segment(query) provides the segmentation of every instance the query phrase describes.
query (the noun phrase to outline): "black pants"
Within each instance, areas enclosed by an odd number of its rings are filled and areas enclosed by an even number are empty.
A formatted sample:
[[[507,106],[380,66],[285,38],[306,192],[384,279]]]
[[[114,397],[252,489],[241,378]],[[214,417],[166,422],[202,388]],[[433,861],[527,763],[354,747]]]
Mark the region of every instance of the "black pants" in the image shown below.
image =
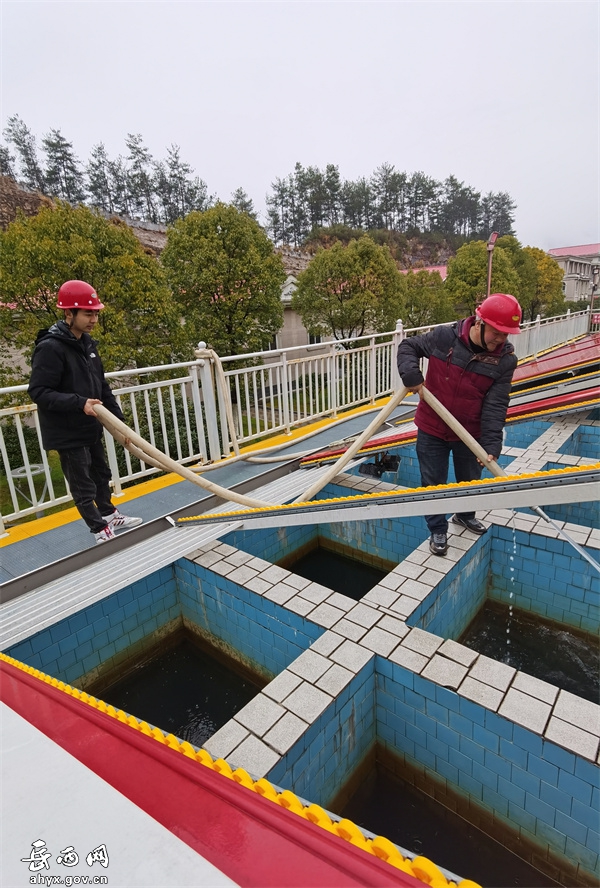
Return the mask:
[[[481,477],[482,467],[474,455],[462,441],[447,441],[425,433],[418,429],[416,448],[420,469],[422,486],[441,485],[447,483],[448,477],[450,452],[452,454],[455,477],[458,482],[477,480]],[[430,533],[447,533],[448,527],[448,521],[445,515],[426,515],[425,517]],[[466,518],[472,518],[476,515],[474,511],[459,513]]]
[[[68,484],[76,507],[92,533],[97,533],[107,525],[102,516],[109,516],[116,510],[111,501],[110,485],[111,472],[106,460],[102,440],[95,444],[87,446],[58,451],[62,469]]]

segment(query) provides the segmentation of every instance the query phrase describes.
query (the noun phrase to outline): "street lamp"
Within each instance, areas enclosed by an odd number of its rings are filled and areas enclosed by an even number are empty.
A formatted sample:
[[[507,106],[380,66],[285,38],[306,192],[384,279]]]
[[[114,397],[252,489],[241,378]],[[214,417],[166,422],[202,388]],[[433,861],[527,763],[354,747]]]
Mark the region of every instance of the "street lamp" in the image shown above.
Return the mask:
[[[491,284],[492,262],[493,253],[497,238],[499,237],[498,232],[492,232],[489,239],[487,243],[488,259],[487,291],[487,297],[490,297]]]

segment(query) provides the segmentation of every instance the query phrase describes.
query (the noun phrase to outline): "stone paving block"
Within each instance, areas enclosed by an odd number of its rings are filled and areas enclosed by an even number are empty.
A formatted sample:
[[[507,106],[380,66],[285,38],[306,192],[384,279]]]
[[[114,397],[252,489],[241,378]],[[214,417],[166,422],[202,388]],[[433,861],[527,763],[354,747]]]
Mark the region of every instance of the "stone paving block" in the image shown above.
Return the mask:
[[[271,566],[270,563],[263,559],[255,556],[254,555],[248,563],[247,561],[248,566],[256,570],[261,574]],[[273,585],[273,583],[270,584]]]
[[[252,555],[240,549],[236,549],[231,555],[226,556],[226,561],[236,566],[240,566],[246,563],[252,559]]]
[[[284,604],[291,598],[297,594],[297,590],[283,582],[279,582],[264,593],[263,597],[279,604]]]
[[[367,629],[344,618],[335,624],[335,628],[336,632],[345,637],[354,641],[359,641],[364,636],[367,631]]]
[[[331,590],[319,584],[313,582],[299,592],[300,596],[316,604],[319,604],[325,601],[331,594]]]
[[[439,566],[439,560],[436,565],[436,570],[429,567],[425,569],[419,577],[419,581],[434,588],[444,579],[445,573],[437,569]]]
[[[263,738],[266,743],[281,755],[285,754],[297,741],[308,728],[308,724],[291,712],[286,712],[282,718],[271,728]]]
[[[552,708],[550,704],[534,698],[512,687],[508,691],[498,711],[503,716],[538,734],[542,735],[548,722]]]
[[[359,603],[354,605],[348,612],[346,616],[348,620],[353,622],[367,629],[375,625],[380,618],[380,613],[373,607],[360,603]]]
[[[234,769],[240,767],[245,769],[250,775],[255,780],[265,777],[280,759],[280,755],[261,740],[251,735],[231,752],[228,758],[228,764]]]
[[[301,576],[292,573],[285,581],[287,585],[293,586],[296,589],[300,591],[310,585],[311,581]]]
[[[234,582],[244,586],[251,580],[258,576],[258,572],[245,565],[243,565],[238,567],[228,575],[228,578]]]
[[[595,735],[600,735],[600,706],[594,702],[586,700],[561,689],[552,714],[560,719]]]
[[[207,750],[214,758],[222,758],[226,759],[235,748],[245,739],[250,736],[249,731],[236,721],[230,720],[204,743],[203,748]]]
[[[285,703],[286,708],[308,723],[310,724],[317,719],[320,714],[333,702],[333,697],[321,690],[304,681],[303,681],[300,686],[296,689],[286,698]]]
[[[361,600],[374,606],[382,605],[380,606],[388,607],[396,601],[398,597],[398,594],[390,588],[385,588],[381,583],[369,590],[363,597]]]
[[[345,640],[341,646],[337,648],[330,656],[333,661],[338,663],[353,672],[358,673],[366,664],[373,657],[373,653],[361,647],[357,644],[349,640]]]
[[[230,564],[223,560],[219,560],[213,564],[210,568],[211,571],[218,574],[222,576],[227,576],[235,570],[237,569],[234,565]]]
[[[328,656],[343,643],[344,639],[333,631],[325,631],[311,646],[311,650],[324,656]]]
[[[457,689],[467,673],[467,667],[461,664],[437,654],[435,654],[425,667],[421,673],[422,676],[442,686],[453,690]]]
[[[398,592],[407,579],[407,577],[397,574],[394,570],[381,579],[377,587],[382,587],[393,592]]]
[[[409,616],[419,606],[420,602],[415,599],[405,595],[401,595],[395,603],[391,606],[390,610],[394,613],[405,618]]]
[[[276,565],[272,565],[270,564],[266,570],[261,573],[261,578],[274,584],[278,583],[290,576],[290,572]]]
[[[458,694],[478,703],[495,712],[500,705],[504,696],[502,692],[469,676],[467,676],[458,689]]]
[[[427,657],[431,657],[438,649],[442,644],[444,640],[438,636],[416,627],[411,629],[402,642],[402,646],[409,648]]]
[[[261,692],[281,704],[289,695],[293,691],[301,684],[302,679],[298,676],[286,670],[277,676],[268,684],[262,690]]]
[[[431,592],[431,587],[417,580],[407,579],[400,589],[401,593],[419,601],[423,601]]]
[[[345,615],[343,611],[333,607],[326,603],[322,603],[313,610],[310,615],[310,620],[326,628],[330,628],[336,623]]]
[[[217,552],[213,551],[208,551],[201,554],[194,558],[194,562],[203,567],[210,568],[217,562],[222,560],[222,557]]]
[[[388,656],[394,648],[398,645],[400,640],[397,635],[391,634],[376,626],[368,631],[361,640],[361,645],[382,656]]]
[[[261,736],[277,721],[281,718],[285,710],[278,704],[262,693],[260,693],[245,705],[233,718],[257,736]]]
[[[425,569],[422,564],[417,564],[407,560],[405,560],[393,569],[393,574],[399,576],[409,579],[418,579]]]
[[[302,616],[308,615],[317,606],[313,603],[297,595],[296,595],[285,603],[285,608]]]
[[[330,668],[331,664],[328,659],[315,651],[310,649],[305,651],[288,666],[288,670],[313,684]]]
[[[438,653],[465,666],[470,666],[476,660],[479,655],[477,652],[453,640],[449,639],[444,641],[438,650]]]
[[[554,703],[560,690],[555,686],[522,672],[517,672],[511,687],[524,693],[539,700],[550,704]]]
[[[594,762],[598,753],[600,742],[598,736],[587,732],[577,727],[554,716],[552,716],[545,733],[546,739],[556,743]]]
[[[471,668],[469,674],[471,678],[486,684],[501,691],[506,691],[517,671],[514,668],[482,655],[481,654]]]
[[[246,588],[258,594],[258,595],[262,595],[271,588],[272,588],[272,584],[263,580],[260,576],[258,576],[250,580],[249,580],[244,584]]]
[[[317,681],[316,686],[333,697],[336,697],[343,689],[354,677],[354,673],[337,664],[333,664],[327,672]]]
[[[429,662],[428,658],[408,648],[404,648],[400,645],[388,656],[391,661],[416,673],[420,673]]]
[[[326,602],[329,606],[337,608],[345,612],[349,611],[354,605],[354,600],[337,592],[335,592],[330,595]]]
[[[428,548],[425,551],[424,544],[408,554],[405,561],[421,565],[426,561],[430,554]]]
[[[383,630],[400,638],[406,637],[410,629],[405,622],[389,615],[384,615],[377,625],[377,628],[383,629]]]
[[[219,542],[217,546],[215,546],[215,551],[218,551],[223,557],[227,557],[228,555],[232,555],[239,550],[230,545],[223,542]]]
[[[458,525],[450,524],[448,533],[449,539],[449,547],[460,550],[462,554],[468,551],[476,543],[479,538]],[[438,562],[444,560],[439,556],[433,556]]]

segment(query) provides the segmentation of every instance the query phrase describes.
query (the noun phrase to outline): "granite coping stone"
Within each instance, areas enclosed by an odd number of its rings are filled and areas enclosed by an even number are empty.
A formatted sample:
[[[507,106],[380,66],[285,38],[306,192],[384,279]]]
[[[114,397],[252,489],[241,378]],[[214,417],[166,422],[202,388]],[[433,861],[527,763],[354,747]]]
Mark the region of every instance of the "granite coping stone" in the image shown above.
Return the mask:
[[[258,572],[246,565],[240,565],[233,572],[228,575],[229,579],[241,585],[245,585],[249,581],[257,577],[258,576]]]
[[[327,672],[316,682],[316,686],[333,697],[337,696],[354,678],[354,673],[338,664],[333,664]]]
[[[493,711],[496,712],[502,701],[504,694],[499,690],[477,680],[470,675],[467,675],[457,690],[460,695],[480,704]]]
[[[253,735],[250,735],[228,755],[228,763],[232,768],[243,767],[255,781],[265,777],[280,759],[280,755],[261,740]]]
[[[309,725],[292,712],[286,712],[283,716],[264,736],[264,742],[277,751],[280,755],[284,755],[302,735],[308,729]]]
[[[326,603],[322,603],[313,610],[310,615],[310,620],[326,628],[330,628],[336,624],[340,619],[344,617],[344,612]]]
[[[191,559],[197,564],[204,567],[209,568],[218,561],[222,560],[218,553],[211,551],[204,552]]]
[[[577,727],[589,733],[600,736],[600,706],[592,701],[585,700],[564,690],[560,690],[553,711],[554,716]]]
[[[225,560],[229,563],[231,563],[237,566],[240,566],[251,560],[253,556],[241,549],[236,549],[235,552],[230,555],[226,556]]]
[[[432,591],[430,586],[413,579],[406,579],[399,590],[401,595],[406,595],[418,601],[423,601]]]
[[[388,607],[396,601],[398,597],[398,594],[390,588],[386,588],[380,583],[367,592],[365,596],[363,596],[363,602],[376,606],[380,605],[386,607]]]
[[[250,731],[256,736],[260,737],[281,718],[285,711],[282,706],[277,703],[261,692],[251,700],[239,711],[234,716],[234,720],[238,722]]]
[[[269,564],[269,565],[261,574],[261,578],[275,584],[280,582],[290,576],[290,572],[276,565]]]
[[[311,646],[312,651],[323,655],[328,656],[344,642],[343,637],[330,630],[323,633]]]
[[[290,576],[285,579],[285,583],[293,587],[299,591],[305,588],[310,585],[311,581],[304,577],[292,573]]]
[[[457,690],[466,675],[468,667],[442,656],[438,654],[434,654],[432,658],[421,672],[422,676],[432,681],[441,686],[453,690]]]
[[[368,631],[360,641],[361,645],[367,648],[377,654],[387,657],[399,643],[399,639],[397,635],[391,634],[376,626]]]
[[[470,669],[470,677],[500,691],[506,691],[513,679],[516,673],[516,669],[507,665],[494,660],[484,655],[480,655]]]
[[[550,704],[530,696],[511,686],[499,708],[498,713],[508,719],[540,735],[543,734],[551,714],[552,708]]]
[[[230,564],[223,560],[218,561],[213,563],[210,568],[211,571],[225,577],[232,573],[237,569],[234,565]]]
[[[329,606],[337,608],[342,611],[346,612],[352,609],[354,605],[354,601],[349,597],[337,592],[335,592],[328,597],[326,602]]]
[[[362,627],[368,629],[375,625],[379,619],[380,615],[377,609],[366,604],[360,603],[350,609],[346,616],[347,620],[357,624]]]
[[[334,697],[306,682],[304,680],[285,700],[285,708],[292,712],[305,721],[310,724],[316,720],[319,715],[333,702]]]
[[[252,591],[261,596],[272,587],[272,584],[266,581],[259,576],[257,576],[254,578],[249,580],[245,582],[245,587]]]
[[[308,586],[306,587],[299,592],[299,596],[318,605],[325,601],[331,595],[331,590],[319,584],[313,582]]]
[[[338,621],[335,625],[335,631],[347,638],[355,641],[359,641],[364,636],[367,631],[367,629],[345,618]]]
[[[327,670],[331,664],[327,658],[318,653],[313,650],[309,649],[300,654],[288,667],[289,671],[314,684]]]
[[[376,627],[382,629],[388,633],[395,635],[399,638],[403,638],[410,630],[410,629],[405,622],[387,614],[382,617]]]
[[[373,657],[373,652],[362,647],[350,640],[345,640],[342,645],[335,649],[330,656],[333,661],[343,666],[355,674],[359,672]]]
[[[397,593],[401,586],[406,581],[407,577],[396,573],[394,570],[380,580],[378,584],[375,588],[382,588]]]
[[[392,570],[392,574],[410,579],[418,579],[420,575],[424,572],[425,568],[422,564],[417,564],[405,560]]]
[[[250,732],[239,723],[233,720],[230,720],[206,741],[203,746],[214,758],[222,758],[226,759],[235,748],[245,739],[250,736]]]
[[[577,727],[554,716],[552,716],[545,732],[545,738],[578,754],[593,761],[595,760],[599,750],[600,742],[598,736],[589,733]]]
[[[438,636],[417,627],[411,629],[407,635],[402,639],[402,646],[410,649],[427,657],[431,657],[443,643],[444,639]]]
[[[438,653],[458,663],[468,667],[476,660],[479,655],[478,652],[471,649],[451,639],[446,639],[438,649]]]
[[[276,603],[281,604],[285,604],[291,598],[297,594],[297,590],[283,582],[278,582],[278,583],[265,592],[263,597]]]
[[[391,661],[416,673],[420,673],[429,661],[427,657],[408,648],[405,648],[400,645],[388,656]]]
[[[286,608],[302,616],[307,616],[317,606],[312,602],[297,595],[296,595],[286,603]]]
[[[302,682],[302,678],[286,669],[280,673],[268,684],[262,689],[262,693],[268,696],[277,702],[282,703]]]
[[[555,702],[559,692],[558,688],[544,681],[519,671],[514,678],[511,689],[519,690],[540,701],[551,704]]]

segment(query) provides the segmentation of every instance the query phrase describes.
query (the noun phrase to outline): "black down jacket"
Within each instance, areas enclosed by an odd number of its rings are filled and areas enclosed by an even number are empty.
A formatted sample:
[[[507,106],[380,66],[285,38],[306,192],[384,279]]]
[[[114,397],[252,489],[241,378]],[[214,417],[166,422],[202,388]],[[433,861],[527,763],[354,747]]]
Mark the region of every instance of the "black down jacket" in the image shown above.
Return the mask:
[[[507,341],[492,352],[474,347],[469,338],[469,332],[476,319],[472,317],[451,325],[436,327],[427,334],[406,338],[399,345],[397,357],[398,370],[404,385],[409,389],[424,382],[420,367],[420,358],[429,358],[425,385],[473,437],[477,439],[487,453],[497,457],[501,454],[503,431],[509,400],[512,377],[518,362],[512,344]],[[420,400],[415,417],[416,426],[426,433],[445,440],[457,440],[457,437],[424,400]]]
[[[64,321],[60,321],[49,329],[39,331],[32,359],[32,369],[28,390],[31,399],[37,404],[43,443],[46,450],[63,450],[94,444],[101,439],[103,427],[97,419],[84,413],[83,408],[88,398],[96,398],[119,419],[123,420],[123,415],[105,378],[103,366],[97,350],[97,343],[85,332],[79,339],[72,334]]]

